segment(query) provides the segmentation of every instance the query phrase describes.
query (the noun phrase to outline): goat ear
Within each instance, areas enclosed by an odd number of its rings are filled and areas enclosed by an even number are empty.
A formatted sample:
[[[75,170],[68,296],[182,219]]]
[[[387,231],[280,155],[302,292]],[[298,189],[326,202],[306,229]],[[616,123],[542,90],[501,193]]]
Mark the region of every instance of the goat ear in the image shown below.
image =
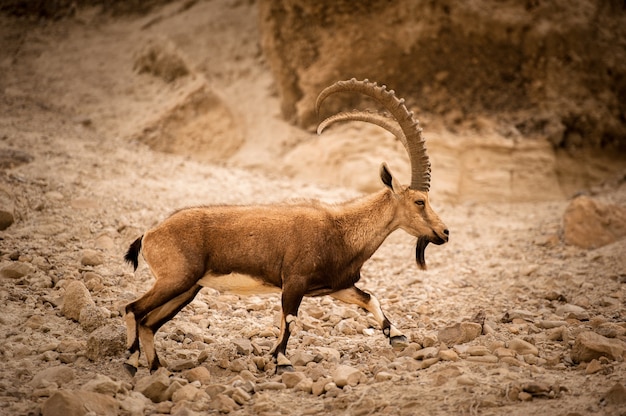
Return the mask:
[[[399,186],[397,182],[391,173],[386,163],[382,163],[380,170],[380,176],[383,183],[386,186],[390,189],[395,193],[399,190]]]

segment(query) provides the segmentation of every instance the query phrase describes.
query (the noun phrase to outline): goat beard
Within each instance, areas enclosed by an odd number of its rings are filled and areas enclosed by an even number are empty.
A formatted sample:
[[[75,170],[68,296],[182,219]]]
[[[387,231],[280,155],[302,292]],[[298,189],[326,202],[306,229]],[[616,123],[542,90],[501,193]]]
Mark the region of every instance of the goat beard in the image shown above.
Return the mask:
[[[422,236],[418,238],[416,245],[416,262],[418,266],[421,270],[426,270],[427,266],[425,260],[425,250],[430,241],[427,237]]]

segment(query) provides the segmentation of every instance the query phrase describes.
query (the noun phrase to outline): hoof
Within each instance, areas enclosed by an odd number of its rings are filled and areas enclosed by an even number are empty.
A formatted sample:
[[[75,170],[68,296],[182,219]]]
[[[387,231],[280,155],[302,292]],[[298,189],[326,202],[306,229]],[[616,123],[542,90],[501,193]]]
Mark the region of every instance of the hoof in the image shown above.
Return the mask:
[[[406,348],[409,344],[407,339],[406,336],[402,335],[398,335],[390,338],[390,343],[393,349],[402,349]]]
[[[137,367],[127,363],[124,363],[123,365],[125,370],[129,373],[131,377],[134,377],[137,371]]]
[[[294,372],[294,369],[292,365],[290,364],[285,364],[281,365],[277,365],[276,368],[276,375],[280,375],[286,372]]]

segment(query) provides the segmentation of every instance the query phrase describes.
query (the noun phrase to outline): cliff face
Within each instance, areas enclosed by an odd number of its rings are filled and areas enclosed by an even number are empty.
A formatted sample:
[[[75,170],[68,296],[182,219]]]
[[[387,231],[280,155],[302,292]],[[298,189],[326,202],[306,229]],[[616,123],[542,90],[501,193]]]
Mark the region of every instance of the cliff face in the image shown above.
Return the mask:
[[[482,117],[494,118],[507,135],[546,138],[556,147],[623,148],[626,136],[626,12],[623,2],[597,2],[590,0],[543,2],[538,0],[520,1],[475,0],[464,2],[412,0],[408,1],[359,1],[341,0],[326,2],[260,0],[260,22],[262,45],[278,85],[284,117],[303,127],[310,127],[318,121],[313,108],[319,90],[336,80],[354,77],[376,80],[398,90],[426,123],[431,119],[443,120],[448,128]],[[355,97],[345,97],[344,101],[329,105],[328,112],[356,104]]]

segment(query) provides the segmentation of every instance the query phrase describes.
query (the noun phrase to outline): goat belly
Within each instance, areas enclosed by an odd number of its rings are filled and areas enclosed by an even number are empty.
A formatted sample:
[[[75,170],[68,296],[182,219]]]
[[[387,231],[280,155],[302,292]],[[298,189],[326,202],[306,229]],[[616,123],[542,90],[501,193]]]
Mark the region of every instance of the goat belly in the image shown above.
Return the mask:
[[[197,283],[204,287],[209,287],[217,290],[223,293],[230,293],[246,295],[269,293],[280,293],[280,288],[266,283],[262,279],[252,276],[244,274],[234,273],[223,275],[219,275],[208,273],[203,276]]]

